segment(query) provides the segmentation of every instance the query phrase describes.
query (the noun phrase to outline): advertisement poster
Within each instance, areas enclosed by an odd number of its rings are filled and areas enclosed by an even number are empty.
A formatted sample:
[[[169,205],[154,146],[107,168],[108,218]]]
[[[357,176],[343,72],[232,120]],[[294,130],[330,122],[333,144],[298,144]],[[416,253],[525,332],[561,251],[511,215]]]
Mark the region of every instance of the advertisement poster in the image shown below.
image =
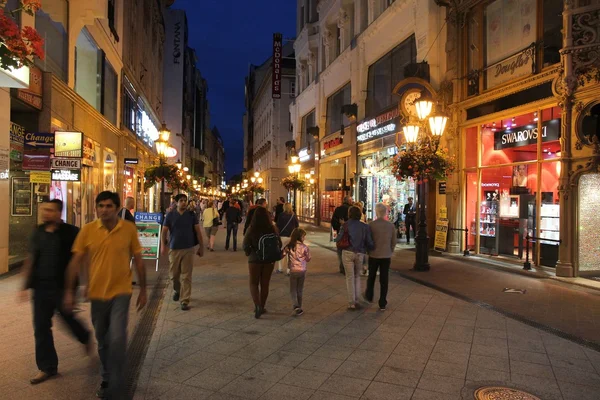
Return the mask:
[[[82,158],[83,154],[82,147],[83,134],[80,132],[73,132],[55,131],[54,150],[55,148],[54,155],[56,157],[75,158]]]
[[[11,216],[32,216],[32,206],[33,198],[32,185],[29,181],[29,177],[12,177],[12,203]]]
[[[67,209],[66,205],[67,199],[67,182],[52,181],[50,188],[50,200],[57,199],[63,201],[64,206],[62,212],[61,219],[65,222],[67,222]]]
[[[25,129],[21,126],[11,122],[10,133],[10,159],[12,160],[21,162],[23,159],[24,143]]]
[[[160,241],[160,231],[161,227],[157,224],[148,224],[145,223],[141,224],[136,224],[138,232],[138,236],[142,249],[142,258],[147,259],[156,259],[159,257]]]
[[[448,229],[448,219],[440,219],[436,221],[436,227],[434,244],[435,250],[442,251],[446,250],[447,237]]]

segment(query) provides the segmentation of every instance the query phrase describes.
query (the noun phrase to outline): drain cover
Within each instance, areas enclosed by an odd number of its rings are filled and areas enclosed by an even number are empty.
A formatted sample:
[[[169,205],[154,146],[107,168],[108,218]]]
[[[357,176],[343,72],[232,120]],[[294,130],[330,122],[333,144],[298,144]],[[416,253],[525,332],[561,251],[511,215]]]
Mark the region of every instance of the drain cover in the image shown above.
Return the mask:
[[[541,399],[533,395],[523,391],[506,387],[496,386],[491,386],[487,387],[483,387],[476,390],[474,394],[474,399],[477,400],[541,400]]]

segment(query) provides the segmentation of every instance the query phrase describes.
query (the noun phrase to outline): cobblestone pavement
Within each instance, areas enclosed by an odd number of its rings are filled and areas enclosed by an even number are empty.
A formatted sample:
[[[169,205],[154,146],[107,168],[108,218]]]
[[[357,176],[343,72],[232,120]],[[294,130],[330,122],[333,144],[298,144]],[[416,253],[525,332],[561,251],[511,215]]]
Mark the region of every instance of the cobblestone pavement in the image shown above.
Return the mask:
[[[398,273],[391,273],[388,310],[382,313],[374,305],[355,312],[347,311],[344,277],[337,273],[336,256],[329,250],[312,244],[313,260],[310,264],[305,289],[304,316],[292,317],[288,289],[288,279],[283,275],[273,275],[267,308],[269,312],[259,320],[253,318],[253,306],[249,295],[246,260],[241,250],[236,253],[219,250],[196,261],[193,280],[193,297],[190,311],[182,312],[171,299],[171,287],[167,291],[139,379],[135,399],[324,399],[331,400],[354,399],[472,399],[474,389],[489,383],[501,383],[528,391],[545,400],[560,399],[598,399],[600,391],[600,354],[592,350],[474,304],[463,301],[401,277]],[[63,378],[61,385],[66,391],[81,388],[97,381],[67,387],[73,383]],[[224,234],[220,229],[216,248],[222,249]],[[412,258],[414,253],[403,252],[397,257]],[[60,390],[56,387],[47,386],[48,390]]]
[[[95,392],[100,383],[99,366],[96,357],[90,358],[85,355],[83,347],[71,337],[59,316],[54,318],[53,336],[59,359],[59,373],[57,377],[35,386],[29,385],[29,380],[37,371],[35,361],[31,303],[16,303],[16,293],[23,283],[20,276],[11,273],[11,275],[0,278],[0,348],[0,400],[27,400],[31,399],[42,400],[79,400],[96,399]],[[82,303],[78,305],[82,311],[78,313],[79,319],[91,328],[91,323],[89,303]],[[135,301],[131,301],[129,332],[130,339],[141,314],[135,311]],[[154,263],[148,262],[147,266],[148,276],[148,290],[150,291],[156,280],[157,275],[154,270]],[[134,291],[133,299],[137,298],[137,287]]]

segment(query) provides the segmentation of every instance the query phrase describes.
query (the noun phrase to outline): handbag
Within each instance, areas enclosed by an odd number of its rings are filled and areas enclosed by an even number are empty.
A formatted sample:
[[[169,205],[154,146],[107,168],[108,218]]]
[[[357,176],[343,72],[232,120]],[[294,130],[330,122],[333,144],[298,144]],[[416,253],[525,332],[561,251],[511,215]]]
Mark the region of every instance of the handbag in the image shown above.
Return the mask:
[[[213,227],[217,227],[222,224],[220,220],[219,216],[215,216],[212,221],[212,225]],[[213,209],[213,216],[214,214],[214,207]]]
[[[343,250],[348,248],[351,246],[349,238],[349,234],[346,223],[345,222],[342,226],[343,230],[342,236],[339,241],[335,242],[338,249]]]

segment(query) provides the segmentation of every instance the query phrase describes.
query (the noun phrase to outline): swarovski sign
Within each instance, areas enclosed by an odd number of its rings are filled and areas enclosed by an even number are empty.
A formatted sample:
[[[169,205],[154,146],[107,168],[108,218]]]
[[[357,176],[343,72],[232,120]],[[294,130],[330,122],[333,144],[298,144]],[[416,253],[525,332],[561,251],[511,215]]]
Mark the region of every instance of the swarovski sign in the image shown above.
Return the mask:
[[[535,144],[537,143],[539,132],[537,125],[528,125],[526,126],[513,128],[503,131],[494,132],[494,150],[502,150],[506,148],[520,147]],[[544,121],[542,124],[542,142],[554,141],[559,139],[560,135],[560,119],[556,119],[549,121]]]

